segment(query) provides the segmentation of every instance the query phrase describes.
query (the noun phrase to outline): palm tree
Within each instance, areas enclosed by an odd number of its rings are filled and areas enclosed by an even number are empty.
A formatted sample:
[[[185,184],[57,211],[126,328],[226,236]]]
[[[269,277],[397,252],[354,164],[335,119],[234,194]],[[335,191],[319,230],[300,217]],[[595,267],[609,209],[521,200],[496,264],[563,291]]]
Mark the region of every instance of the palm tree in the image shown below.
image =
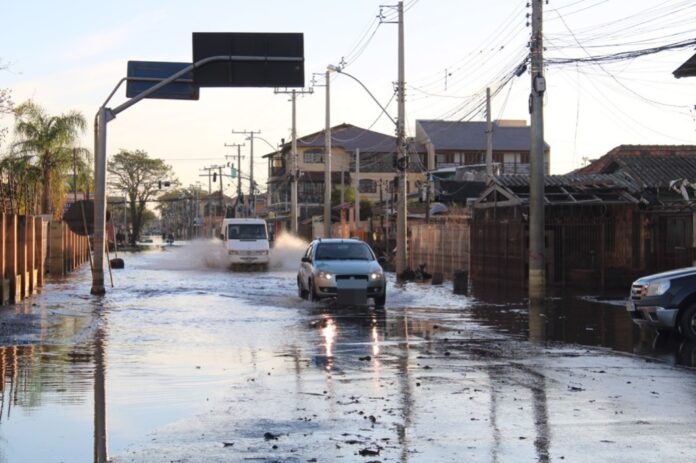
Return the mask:
[[[83,115],[75,110],[56,116],[47,115],[45,109],[30,100],[15,108],[15,132],[19,140],[15,145],[15,149],[24,154],[34,156],[36,164],[41,173],[42,186],[41,213],[53,213],[60,210],[59,206],[63,199],[62,194],[65,187],[61,180],[64,174],[72,167],[73,159],[73,147],[77,141],[80,134],[86,127],[86,121]]]

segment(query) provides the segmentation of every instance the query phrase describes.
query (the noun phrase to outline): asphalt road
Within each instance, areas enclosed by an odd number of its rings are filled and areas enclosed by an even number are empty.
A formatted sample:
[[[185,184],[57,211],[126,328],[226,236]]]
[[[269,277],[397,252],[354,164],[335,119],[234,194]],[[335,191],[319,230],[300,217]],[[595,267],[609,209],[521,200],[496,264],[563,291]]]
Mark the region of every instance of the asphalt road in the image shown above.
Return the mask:
[[[688,461],[696,460],[696,370],[654,349],[640,349],[648,341],[637,336],[618,303],[602,305],[586,297],[575,305],[557,304],[550,312],[528,315],[524,307],[452,295],[451,288],[411,283],[398,288],[391,280],[386,309],[342,308],[300,300],[296,295],[295,270],[301,248],[290,245],[276,249],[276,265],[269,273],[234,273],[224,268],[215,244],[203,243],[125,256],[126,268],[115,272],[115,287],[102,299],[89,296],[89,271],[85,268],[63,281],[53,282],[29,302],[0,310],[0,372],[3,379],[0,409],[0,462],[97,462],[106,453],[112,462],[344,461],[381,462]]]

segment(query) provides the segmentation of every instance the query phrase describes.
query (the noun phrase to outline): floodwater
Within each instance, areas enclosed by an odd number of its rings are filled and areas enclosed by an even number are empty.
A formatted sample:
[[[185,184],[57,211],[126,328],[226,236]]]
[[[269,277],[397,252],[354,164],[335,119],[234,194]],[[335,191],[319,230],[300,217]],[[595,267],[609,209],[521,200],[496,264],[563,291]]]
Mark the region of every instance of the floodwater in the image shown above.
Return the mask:
[[[90,276],[87,267],[61,281],[53,282],[28,302],[0,309],[0,462],[44,462],[393,461],[649,461],[692,458],[696,453],[693,431],[696,415],[694,353],[676,338],[660,339],[633,328],[618,296],[553,296],[544,312],[531,314],[512,296],[476,294],[472,297],[454,296],[449,285],[390,284],[386,310],[344,308],[304,301],[296,296],[295,273],[305,243],[286,237],[278,241],[269,273],[237,273],[227,270],[216,242],[200,242],[125,256],[126,269],[114,271],[114,285],[102,299],[89,296]]]

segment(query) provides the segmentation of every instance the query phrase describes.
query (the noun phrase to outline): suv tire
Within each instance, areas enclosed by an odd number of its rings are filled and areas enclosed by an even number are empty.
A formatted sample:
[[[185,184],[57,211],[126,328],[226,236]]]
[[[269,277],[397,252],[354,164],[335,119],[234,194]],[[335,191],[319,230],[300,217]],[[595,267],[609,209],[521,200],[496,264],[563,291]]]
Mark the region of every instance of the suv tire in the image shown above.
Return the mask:
[[[382,309],[385,307],[386,299],[386,289],[385,292],[382,296],[375,297],[374,300],[375,308],[378,309]]]
[[[681,332],[683,336],[692,341],[696,341],[696,303],[693,303],[686,308],[683,312],[680,317],[679,326]]]

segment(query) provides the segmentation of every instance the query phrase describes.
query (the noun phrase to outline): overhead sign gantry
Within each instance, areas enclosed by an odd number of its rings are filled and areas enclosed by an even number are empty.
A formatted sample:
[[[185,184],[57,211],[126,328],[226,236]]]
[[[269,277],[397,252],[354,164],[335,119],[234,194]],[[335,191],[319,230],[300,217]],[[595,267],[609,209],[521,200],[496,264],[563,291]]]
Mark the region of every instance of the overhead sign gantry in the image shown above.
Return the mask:
[[[105,294],[104,279],[104,261],[106,213],[106,133],[107,123],[112,120],[121,112],[144,98],[179,99],[198,100],[199,87],[304,87],[304,46],[302,33],[193,33],[193,63],[180,63],[129,61],[127,77],[120,81],[100,108],[95,120],[95,177],[94,258],[91,294]],[[129,100],[113,109],[106,106],[123,81],[127,81],[127,96]]]

